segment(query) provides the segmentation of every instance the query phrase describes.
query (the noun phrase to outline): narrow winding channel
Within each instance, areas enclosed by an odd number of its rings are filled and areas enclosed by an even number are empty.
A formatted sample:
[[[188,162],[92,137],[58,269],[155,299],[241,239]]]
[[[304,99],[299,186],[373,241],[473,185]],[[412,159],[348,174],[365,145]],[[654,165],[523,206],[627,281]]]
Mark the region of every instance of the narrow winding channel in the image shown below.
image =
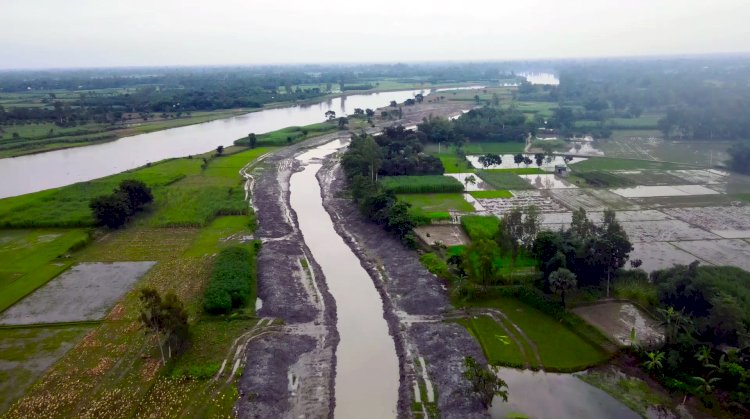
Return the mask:
[[[12,158],[0,158],[0,179],[13,179],[0,183],[0,199],[63,186],[111,175],[165,159],[205,153],[220,145],[229,146],[236,140],[252,132],[258,134],[269,132],[292,126],[301,126],[322,122],[326,111],[333,110],[340,116],[353,113],[355,108],[376,108],[384,106],[394,100],[400,103],[420,92],[428,94],[430,89],[384,92],[343,96],[312,104],[261,110],[238,116],[187,126],[126,137],[107,143],[47,152]]]
[[[323,206],[320,187],[316,175],[321,167],[320,159],[345,146],[347,142],[337,140],[320,146],[297,157],[305,166],[303,171],[293,174],[290,181],[290,203],[297,216],[300,229],[307,245],[324,273],[329,289],[336,301],[337,315],[337,327],[340,337],[336,352],[337,359],[335,385],[336,408],[333,415],[338,418],[379,418],[396,417],[398,400],[399,368],[394,339],[389,334],[387,324],[383,316],[383,303],[371,279],[356,256],[334,229],[333,222]]]

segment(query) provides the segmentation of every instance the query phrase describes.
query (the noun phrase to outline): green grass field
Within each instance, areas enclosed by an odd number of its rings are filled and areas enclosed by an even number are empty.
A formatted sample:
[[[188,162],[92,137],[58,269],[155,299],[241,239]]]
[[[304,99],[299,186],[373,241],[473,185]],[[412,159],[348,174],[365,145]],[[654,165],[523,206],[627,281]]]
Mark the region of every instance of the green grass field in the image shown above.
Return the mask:
[[[524,354],[515,342],[508,336],[508,332],[489,316],[481,316],[477,317],[458,320],[459,324],[463,325],[480,344],[489,364],[497,366],[507,366],[511,367],[522,368],[530,361],[529,357]]]
[[[72,260],[61,257],[86,244],[89,239],[89,232],[82,229],[59,230],[55,229],[44,230],[0,230],[0,312],[4,310],[37,288],[43,285],[66,269],[72,264]]]
[[[475,211],[474,207],[463,198],[462,194],[458,193],[443,193],[439,194],[401,194],[397,195],[399,199],[411,204],[414,208],[426,213],[436,213],[452,211],[467,212],[471,212]]]
[[[572,183],[582,187],[624,187],[635,186],[635,182],[632,181],[625,177],[602,171],[583,171],[571,173],[567,180]]]
[[[527,189],[533,189],[533,187],[530,183],[519,176],[515,170],[540,170],[535,168],[533,169],[517,169],[495,170],[481,170],[477,171],[477,174],[481,179],[494,188],[500,190]],[[528,174],[523,172],[519,174]],[[536,173],[527,173],[531,175]]]
[[[487,153],[504,154],[518,153],[523,152],[525,144],[518,142],[470,142],[463,147],[465,154],[483,154]],[[433,143],[425,144],[425,152],[436,155],[441,154],[448,154],[453,149],[443,143],[439,148],[438,144]]]
[[[468,193],[472,196],[477,199],[505,199],[512,198],[513,194],[507,190],[488,190],[486,191],[472,191]]]
[[[436,155],[441,161],[445,169],[445,173],[463,173],[474,172],[475,170],[468,161],[454,154],[440,154]]]
[[[508,316],[510,320],[521,328],[531,341],[535,344],[545,369],[552,371],[569,371],[580,370],[606,361],[609,357],[604,350],[593,345],[551,317],[534,308],[515,299],[500,297],[473,302],[469,305],[477,307],[490,307],[500,310]],[[495,351],[494,347],[483,345],[484,352]],[[500,353],[491,352],[493,356],[500,357]],[[485,342],[492,337],[484,337]],[[480,338],[480,344],[484,341]]]
[[[573,172],[582,171],[597,171],[620,170],[665,170],[684,169],[690,167],[682,164],[667,162],[663,162],[644,160],[635,160],[615,158],[597,157],[593,157],[570,166]]]
[[[449,176],[434,175],[432,176],[394,176],[384,177],[380,179],[382,185],[385,190],[397,193],[454,193],[464,191],[464,186],[461,182],[454,178]]]
[[[242,203],[243,192],[239,172],[244,165],[272,149],[266,148],[256,148],[231,155],[212,159],[205,171],[201,170],[202,160],[198,158],[171,159],[156,164],[100,179],[59,188],[0,200],[0,227],[11,228],[45,227],[76,227],[93,226],[94,222],[88,204],[93,197],[109,193],[124,179],[140,179],[152,188],[155,198],[151,211],[156,215],[147,222],[157,226],[203,225],[217,215],[242,214],[248,207]]]

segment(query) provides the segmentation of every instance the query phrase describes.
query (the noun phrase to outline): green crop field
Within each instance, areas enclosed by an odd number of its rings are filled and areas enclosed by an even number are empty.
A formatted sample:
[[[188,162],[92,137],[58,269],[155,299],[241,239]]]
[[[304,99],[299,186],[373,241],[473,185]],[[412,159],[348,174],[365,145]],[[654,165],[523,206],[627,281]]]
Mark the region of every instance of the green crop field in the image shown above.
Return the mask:
[[[474,212],[474,207],[463,198],[462,194],[458,193],[445,194],[399,194],[398,198],[410,204],[415,208],[427,213],[455,211],[466,212]]]
[[[553,371],[570,371],[579,370],[605,362],[608,358],[608,354],[601,348],[595,346],[552,317],[516,299],[500,297],[473,302],[468,305],[479,307],[488,307],[500,310],[507,316],[511,322],[519,326],[536,347],[545,369]],[[494,347],[482,345],[486,352],[493,353],[496,358],[503,355],[495,352]],[[492,336],[485,336],[484,341],[488,341]],[[484,340],[480,339],[480,345]]]
[[[516,142],[470,142],[464,145],[463,149],[466,154],[484,154],[488,153],[499,154],[513,154],[523,152],[525,145],[524,143]],[[440,145],[434,143],[425,144],[425,152],[436,155],[441,154],[448,154],[449,151],[454,150],[450,146],[444,143]]]
[[[532,364],[533,359],[525,355],[528,351],[521,352],[521,348],[515,342],[508,334],[508,332],[489,316],[481,316],[472,318],[459,320],[458,323],[464,326],[470,333],[480,344],[488,361],[491,365],[521,368],[528,364],[536,366],[535,362]]]
[[[638,160],[598,157],[593,157],[570,166],[573,172],[584,171],[596,171],[600,170],[604,171],[613,170],[664,170],[685,169],[690,167],[683,164],[645,160]]]
[[[0,311],[4,310],[30,292],[43,285],[66,269],[72,264],[71,260],[61,257],[84,245],[89,241],[89,232],[82,229],[61,230],[53,229],[44,230],[0,230]]]
[[[445,169],[445,173],[461,173],[474,172],[475,170],[468,161],[454,154],[440,154],[436,155],[441,161]]]
[[[451,193],[462,192],[464,188],[463,184],[455,178],[448,176],[432,175],[434,176],[394,176],[381,178],[381,182],[384,189],[396,193]]]
[[[55,189],[0,200],[0,227],[13,228],[40,227],[73,227],[92,226],[94,222],[88,204],[93,197],[109,193],[124,179],[138,179],[150,186],[156,199],[152,207],[157,216],[149,222],[153,225],[203,225],[216,215],[243,214],[247,205],[241,204],[243,193],[239,171],[246,163],[271,150],[267,147],[240,152],[236,154],[212,159],[205,171],[200,170],[203,162],[200,158],[189,158],[173,159],[108,177]]]
[[[506,170],[481,170],[476,173],[481,179],[494,188],[500,190],[527,189],[533,189],[533,186],[527,181],[520,177],[517,173],[513,171],[518,169],[510,169]],[[523,171],[528,169],[519,169]]]

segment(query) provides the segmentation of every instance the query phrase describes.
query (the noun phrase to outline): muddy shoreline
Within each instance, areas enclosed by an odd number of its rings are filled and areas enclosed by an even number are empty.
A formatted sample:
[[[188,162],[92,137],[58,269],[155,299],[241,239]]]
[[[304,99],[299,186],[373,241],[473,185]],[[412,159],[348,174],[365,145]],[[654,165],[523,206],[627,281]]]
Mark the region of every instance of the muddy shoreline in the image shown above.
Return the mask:
[[[342,170],[333,158],[328,158],[318,176],[322,188],[324,207],[334,221],[334,228],[358,257],[362,266],[368,271],[383,301],[384,315],[395,341],[401,369],[401,381],[399,387],[399,417],[409,417],[413,386],[419,374],[415,361],[420,355],[426,359],[428,374],[437,387],[439,408],[443,418],[489,417],[487,412],[476,397],[470,393],[470,384],[462,377],[464,356],[472,356],[482,363],[487,363],[480,347],[464,328],[456,324],[442,322],[442,315],[452,310],[445,287],[437,277],[427,271],[419,262],[417,252],[409,250],[379,226],[364,218],[350,199],[337,197],[334,191],[342,191],[346,187]]]

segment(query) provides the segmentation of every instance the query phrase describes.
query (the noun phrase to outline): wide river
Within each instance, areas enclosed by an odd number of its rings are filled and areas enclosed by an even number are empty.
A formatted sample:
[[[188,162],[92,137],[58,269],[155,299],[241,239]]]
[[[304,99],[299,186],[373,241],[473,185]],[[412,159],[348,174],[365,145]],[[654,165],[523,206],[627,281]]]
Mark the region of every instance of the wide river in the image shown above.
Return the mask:
[[[237,139],[252,133],[261,134],[292,126],[299,126],[322,122],[326,111],[333,110],[340,116],[353,113],[354,108],[376,108],[385,106],[394,100],[400,103],[420,92],[427,94],[430,90],[408,90],[344,96],[309,105],[298,105],[280,108],[263,110],[220,120],[132,136],[101,144],[48,152],[20,157],[0,159],[0,198],[9,197],[72,184],[118,173],[164,159],[205,153],[220,145],[229,146]]]
[[[370,277],[361,264],[359,260],[335,230],[331,218],[322,205],[321,190],[316,175],[321,168],[320,159],[345,146],[347,142],[335,140],[304,153],[297,157],[305,166],[303,171],[292,174],[290,182],[290,203],[297,216],[299,226],[305,242],[324,273],[328,287],[335,300],[337,316],[336,325],[340,338],[336,351],[335,404],[334,418],[396,418],[397,412],[399,377],[399,368],[395,345],[383,315],[383,303]]]

